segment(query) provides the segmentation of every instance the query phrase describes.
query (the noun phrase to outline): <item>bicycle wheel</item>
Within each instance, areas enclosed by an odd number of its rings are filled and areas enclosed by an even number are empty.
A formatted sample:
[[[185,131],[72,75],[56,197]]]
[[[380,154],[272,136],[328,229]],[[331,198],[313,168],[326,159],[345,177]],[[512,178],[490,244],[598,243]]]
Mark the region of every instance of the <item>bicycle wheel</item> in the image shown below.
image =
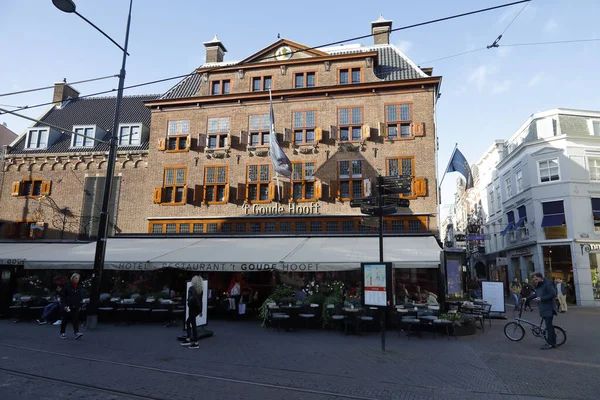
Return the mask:
[[[509,322],[511,323],[507,323],[504,327],[504,333],[507,338],[512,341],[519,341],[523,339],[525,335],[525,331],[523,327],[519,324],[515,322]]]
[[[567,338],[567,336],[566,332],[562,327],[554,325],[555,334],[556,338],[556,345],[557,347],[562,345],[566,342]]]

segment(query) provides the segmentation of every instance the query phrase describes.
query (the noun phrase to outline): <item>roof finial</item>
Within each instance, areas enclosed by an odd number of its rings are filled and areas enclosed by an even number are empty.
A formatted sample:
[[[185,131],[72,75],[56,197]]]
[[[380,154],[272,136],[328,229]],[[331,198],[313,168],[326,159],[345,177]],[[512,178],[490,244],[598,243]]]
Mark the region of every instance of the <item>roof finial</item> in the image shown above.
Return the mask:
[[[281,37],[280,33],[278,33],[277,36],[278,39],[282,38]]]

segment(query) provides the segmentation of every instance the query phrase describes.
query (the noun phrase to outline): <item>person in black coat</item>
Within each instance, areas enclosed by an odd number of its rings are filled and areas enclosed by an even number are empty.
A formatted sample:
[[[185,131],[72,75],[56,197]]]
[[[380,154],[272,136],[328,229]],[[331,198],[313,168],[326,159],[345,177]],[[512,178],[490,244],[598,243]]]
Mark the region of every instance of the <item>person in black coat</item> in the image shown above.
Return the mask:
[[[84,334],[79,332],[79,313],[81,309],[82,299],[81,287],[79,286],[80,274],[74,273],[70,279],[70,283],[66,284],[61,295],[61,315],[60,336],[61,340],[66,338],[66,327],[69,320],[70,319],[73,325],[74,335],[75,339],[79,339]]]
[[[187,335],[187,339],[180,344],[183,346],[188,346],[192,349],[196,349],[199,347],[198,343],[198,339],[196,321],[197,316],[201,316],[203,308],[203,279],[197,275],[192,278],[190,287],[188,291],[187,299],[187,303],[189,311],[188,317],[186,321]]]
[[[529,300],[534,299],[539,301],[539,313],[545,323],[547,335],[546,338],[546,344],[541,348],[545,350],[557,347],[556,346],[556,338],[553,325],[553,319],[554,315],[557,315],[555,307],[556,291],[551,281],[545,279],[541,273],[537,272],[533,274],[533,279],[536,284],[535,292],[528,297]]]

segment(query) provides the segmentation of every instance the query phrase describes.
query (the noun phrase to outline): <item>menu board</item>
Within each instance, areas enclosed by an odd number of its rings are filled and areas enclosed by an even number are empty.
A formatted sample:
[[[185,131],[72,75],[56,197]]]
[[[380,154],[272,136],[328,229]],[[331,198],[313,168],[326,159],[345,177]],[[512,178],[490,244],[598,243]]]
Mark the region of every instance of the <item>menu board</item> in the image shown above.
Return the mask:
[[[387,266],[384,262],[380,264],[363,264],[364,294],[364,302],[365,306],[387,306],[387,299],[388,295],[387,290],[388,283],[387,270]]]
[[[505,313],[504,282],[494,282],[482,281],[482,296],[483,300],[487,302],[492,304],[491,310],[489,311],[494,312]]]
[[[202,304],[203,304],[202,311],[201,315],[196,317],[196,326],[202,326],[207,325],[207,315],[208,293],[208,281],[204,279],[203,283]],[[187,282],[186,289],[186,304],[185,321],[189,316],[189,308],[187,305],[187,294],[191,285],[191,281]]]

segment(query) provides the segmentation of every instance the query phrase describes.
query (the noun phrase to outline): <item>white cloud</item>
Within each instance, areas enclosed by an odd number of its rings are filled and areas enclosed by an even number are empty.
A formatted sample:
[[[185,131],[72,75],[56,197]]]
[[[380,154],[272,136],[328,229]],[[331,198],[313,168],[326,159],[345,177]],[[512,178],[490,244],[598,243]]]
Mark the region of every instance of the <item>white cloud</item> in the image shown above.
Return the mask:
[[[557,30],[559,26],[557,22],[552,18],[550,18],[546,23],[544,28],[546,32],[551,33],[549,32],[553,32]]]
[[[411,41],[405,40],[401,40],[397,42],[396,46],[401,52],[405,54],[412,48],[413,44]]]
[[[528,87],[532,87],[538,84],[542,81],[542,74],[540,74],[538,73],[531,78],[527,84]]]
[[[479,91],[482,91],[487,84],[489,79],[489,75],[494,72],[495,68],[484,65],[480,65],[480,66],[473,70],[468,78],[468,82],[474,83]]]
[[[512,84],[512,81],[507,79],[501,82],[494,82],[492,86],[492,94],[498,94],[502,93],[507,92],[509,91]]]

